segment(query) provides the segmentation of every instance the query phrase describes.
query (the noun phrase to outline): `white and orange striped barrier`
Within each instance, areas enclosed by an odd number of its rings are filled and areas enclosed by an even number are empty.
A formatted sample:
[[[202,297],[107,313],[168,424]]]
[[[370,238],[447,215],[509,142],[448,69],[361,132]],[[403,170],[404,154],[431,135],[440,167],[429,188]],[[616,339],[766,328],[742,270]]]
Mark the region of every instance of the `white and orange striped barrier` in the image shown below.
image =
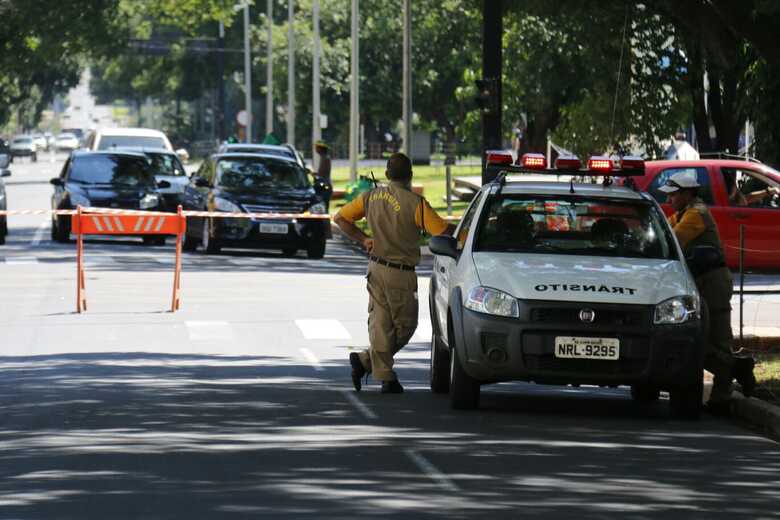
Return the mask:
[[[182,245],[183,236],[186,230],[186,219],[180,205],[177,213],[110,211],[91,212],[79,207],[72,213],[71,232],[77,236],[77,312],[87,311],[84,264],[83,259],[84,254],[83,235],[176,235],[176,255],[171,312],[178,310],[180,306],[180,300]]]

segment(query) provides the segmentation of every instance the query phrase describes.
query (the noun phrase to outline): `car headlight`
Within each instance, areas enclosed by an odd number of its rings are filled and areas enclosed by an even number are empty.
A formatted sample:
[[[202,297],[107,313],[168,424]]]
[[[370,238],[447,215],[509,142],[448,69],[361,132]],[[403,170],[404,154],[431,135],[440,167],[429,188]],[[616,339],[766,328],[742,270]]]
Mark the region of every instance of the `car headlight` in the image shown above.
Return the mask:
[[[141,209],[148,209],[157,207],[160,203],[160,199],[159,195],[155,194],[147,194],[140,200],[139,207]]]
[[[77,207],[75,206],[89,207],[91,204],[90,200],[85,196],[81,194],[77,193],[73,193],[69,193],[69,198],[72,206]]]
[[[480,286],[477,286],[470,290],[468,297],[465,303],[465,307],[474,311],[493,315],[509,317],[519,317],[519,307],[516,299],[510,295],[501,291]]]
[[[215,210],[220,211],[234,213],[238,213],[243,212],[239,206],[227,199],[219,197],[214,197],[215,205]]]
[[[656,305],[654,315],[654,324],[680,324],[697,319],[699,315],[699,298],[692,296],[678,296],[664,301]]]
[[[309,208],[309,212],[313,214],[323,214],[327,213],[327,209],[324,203],[316,203]]]

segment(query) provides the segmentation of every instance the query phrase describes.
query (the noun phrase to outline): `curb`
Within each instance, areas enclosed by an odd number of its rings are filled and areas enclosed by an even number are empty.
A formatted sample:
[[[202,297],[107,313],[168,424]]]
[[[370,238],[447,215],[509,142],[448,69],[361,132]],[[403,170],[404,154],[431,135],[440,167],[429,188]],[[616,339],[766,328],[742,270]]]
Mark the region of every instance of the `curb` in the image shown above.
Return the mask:
[[[732,400],[731,409],[733,416],[760,427],[764,431],[768,434],[776,437],[780,437],[780,407],[768,403],[753,397],[748,398],[736,391],[732,393]]]

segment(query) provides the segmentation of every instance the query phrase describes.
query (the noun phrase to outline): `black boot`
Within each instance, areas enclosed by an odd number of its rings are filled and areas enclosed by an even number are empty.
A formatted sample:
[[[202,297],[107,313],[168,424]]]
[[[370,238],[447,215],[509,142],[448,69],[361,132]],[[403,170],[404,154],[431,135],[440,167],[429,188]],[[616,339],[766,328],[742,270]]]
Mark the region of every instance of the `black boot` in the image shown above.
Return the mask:
[[[353,385],[356,391],[360,391],[362,387],[361,381],[362,377],[366,374],[366,370],[363,366],[358,353],[352,352],[354,353],[350,353],[349,358],[350,364],[352,368],[351,374]]]
[[[753,372],[755,364],[755,360],[751,357],[737,357],[735,360],[732,372],[734,377],[741,387],[742,392],[745,397],[749,397],[754,394],[756,385],[756,379]]]
[[[403,393],[403,388],[398,380],[393,380],[391,381],[383,381],[381,388],[381,393],[386,394],[398,394]]]

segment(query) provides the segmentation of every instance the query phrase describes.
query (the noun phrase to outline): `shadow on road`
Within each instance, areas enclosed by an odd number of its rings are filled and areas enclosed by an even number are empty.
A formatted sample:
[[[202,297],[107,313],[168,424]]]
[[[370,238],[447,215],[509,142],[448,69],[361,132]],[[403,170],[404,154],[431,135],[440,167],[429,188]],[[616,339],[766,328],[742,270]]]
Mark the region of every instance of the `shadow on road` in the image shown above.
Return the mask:
[[[0,358],[0,504],[5,518],[301,518],[334,519],[396,516],[400,518],[522,518],[652,518],[759,518],[776,514],[780,450],[772,443],[711,419],[693,423],[668,420],[663,402],[639,414],[621,390],[598,395],[585,390],[553,391],[527,385],[500,386],[486,390],[484,411],[453,414],[445,398],[426,390],[424,359],[403,360],[400,370],[408,391],[400,396],[381,396],[374,386],[355,396],[378,416],[367,420],[343,393],[351,392],[345,362],[326,363],[321,373],[288,357],[177,355],[128,352]],[[422,471],[409,453],[422,454],[434,470]],[[450,480],[449,488],[442,486],[436,470]],[[422,345],[413,345],[410,354],[422,352]]]

